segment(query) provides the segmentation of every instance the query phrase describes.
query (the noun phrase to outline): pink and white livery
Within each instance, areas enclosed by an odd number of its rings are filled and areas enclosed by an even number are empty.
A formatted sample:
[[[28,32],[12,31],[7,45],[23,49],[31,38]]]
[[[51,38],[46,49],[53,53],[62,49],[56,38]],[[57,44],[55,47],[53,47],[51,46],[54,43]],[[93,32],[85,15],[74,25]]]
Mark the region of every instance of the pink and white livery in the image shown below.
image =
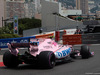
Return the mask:
[[[81,46],[81,49],[79,50],[72,49],[74,48],[70,45],[62,45],[57,43],[52,39],[47,39],[41,38],[39,39],[30,39],[30,42],[28,43],[7,43],[9,50],[10,51],[5,52],[3,56],[3,61],[5,66],[10,67],[8,68],[16,67],[23,62],[27,64],[35,64],[39,65],[43,67],[49,68],[53,68],[57,62],[67,61],[72,59],[73,58],[77,58],[75,57],[80,56],[84,59],[88,58],[94,55],[94,54],[92,51],[90,54],[89,47],[86,45]],[[29,48],[27,52],[26,50],[24,54],[20,54],[19,48],[21,48],[22,47],[27,47]]]

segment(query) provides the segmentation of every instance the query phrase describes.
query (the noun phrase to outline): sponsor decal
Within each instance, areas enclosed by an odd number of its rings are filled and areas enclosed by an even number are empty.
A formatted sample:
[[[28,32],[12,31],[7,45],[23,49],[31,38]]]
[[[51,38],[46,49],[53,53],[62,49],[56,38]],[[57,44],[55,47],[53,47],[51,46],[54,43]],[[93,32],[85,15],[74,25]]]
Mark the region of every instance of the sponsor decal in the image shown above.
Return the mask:
[[[4,40],[0,40],[0,48],[8,48],[7,43],[28,43],[29,40],[27,39],[2,39]]]
[[[70,55],[71,49],[72,48],[69,48],[60,52],[55,52],[55,56],[58,58],[61,58],[67,56],[69,53]]]
[[[52,48],[52,46],[43,46],[43,47],[49,49],[47,48]]]

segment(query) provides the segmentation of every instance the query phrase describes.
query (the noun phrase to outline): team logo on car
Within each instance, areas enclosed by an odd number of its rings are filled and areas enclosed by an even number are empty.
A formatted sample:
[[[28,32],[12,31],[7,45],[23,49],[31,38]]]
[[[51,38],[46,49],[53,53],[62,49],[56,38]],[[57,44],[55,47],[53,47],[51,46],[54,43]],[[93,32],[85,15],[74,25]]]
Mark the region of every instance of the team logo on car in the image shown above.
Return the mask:
[[[56,52],[55,54],[57,58],[61,58],[66,56],[71,52],[71,48],[69,48],[60,52]]]

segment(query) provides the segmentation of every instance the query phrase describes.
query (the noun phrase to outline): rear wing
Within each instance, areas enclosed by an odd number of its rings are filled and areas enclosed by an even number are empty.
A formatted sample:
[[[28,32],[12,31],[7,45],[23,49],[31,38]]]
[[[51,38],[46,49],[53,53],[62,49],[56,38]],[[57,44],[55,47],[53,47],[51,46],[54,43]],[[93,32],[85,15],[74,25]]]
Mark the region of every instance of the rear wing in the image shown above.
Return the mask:
[[[29,48],[31,44],[32,45],[37,45],[34,43],[38,43],[40,41],[37,39],[31,38],[29,42],[27,43],[10,43],[10,44],[12,48],[24,48],[22,47],[26,48]]]

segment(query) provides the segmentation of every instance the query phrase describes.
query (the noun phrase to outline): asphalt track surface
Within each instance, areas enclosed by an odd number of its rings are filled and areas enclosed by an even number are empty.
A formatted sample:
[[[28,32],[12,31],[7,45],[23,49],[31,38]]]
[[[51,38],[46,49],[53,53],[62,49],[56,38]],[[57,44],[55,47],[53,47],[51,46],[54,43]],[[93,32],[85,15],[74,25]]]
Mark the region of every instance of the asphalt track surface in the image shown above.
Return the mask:
[[[7,68],[4,66],[5,67],[0,67],[0,75],[100,75],[100,45],[94,45],[90,46],[91,51],[94,51],[95,52],[95,56],[88,59],[80,59],[82,58],[75,59],[71,62],[62,63],[58,63],[53,69],[45,69],[38,67],[34,65],[19,65],[19,67],[15,69],[11,69]]]

